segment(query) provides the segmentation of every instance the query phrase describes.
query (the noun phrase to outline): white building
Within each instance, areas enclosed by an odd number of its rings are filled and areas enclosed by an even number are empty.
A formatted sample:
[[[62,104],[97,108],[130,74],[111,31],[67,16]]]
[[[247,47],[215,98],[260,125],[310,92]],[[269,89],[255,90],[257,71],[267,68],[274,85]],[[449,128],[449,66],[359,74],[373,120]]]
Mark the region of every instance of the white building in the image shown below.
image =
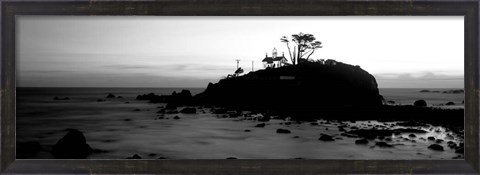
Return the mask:
[[[289,61],[285,58],[283,53],[282,52],[282,56],[277,56],[277,51],[275,47],[272,52],[272,57],[268,57],[268,54],[266,54],[264,59],[262,61],[264,65],[264,68],[270,67],[273,68],[284,67],[282,66],[290,65],[290,64],[286,62]]]

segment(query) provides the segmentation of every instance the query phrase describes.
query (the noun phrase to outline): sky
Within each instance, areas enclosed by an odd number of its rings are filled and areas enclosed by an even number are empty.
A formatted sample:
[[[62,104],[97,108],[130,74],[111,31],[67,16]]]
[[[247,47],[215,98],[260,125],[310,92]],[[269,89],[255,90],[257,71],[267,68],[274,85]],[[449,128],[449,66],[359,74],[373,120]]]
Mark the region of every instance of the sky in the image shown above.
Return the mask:
[[[283,51],[289,60],[286,44],[279,41],[282,36],[290,36],[301,32],[312,34],[323,43],[323,48],[317,50],[310,58],[317,59],[332,59],[349,64],[356,65],[374,75],[380,88],[464,88],[464,29],[463,16],[356,16],[328,17],[324,16],[298,17],[196,17],[150,16],[17,16],[16,50],[17,86],[22,87],[206,87],[209,82],[216,82],[223,77],[234,72],[237,65],[236,59],[241,59],[239,64],[246,72],[263,69],[262,60],[267,53],[270,57],[275,47],[280,55]]]

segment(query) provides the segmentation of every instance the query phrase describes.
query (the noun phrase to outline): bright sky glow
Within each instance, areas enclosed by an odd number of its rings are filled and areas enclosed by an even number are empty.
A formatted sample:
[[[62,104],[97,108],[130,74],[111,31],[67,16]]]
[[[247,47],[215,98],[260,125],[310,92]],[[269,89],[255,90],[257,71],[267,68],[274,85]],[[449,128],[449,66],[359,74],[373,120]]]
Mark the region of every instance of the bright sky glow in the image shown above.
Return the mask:
[[[286,45],[280,42],[280,37],[301,32],[313,34],[325,46],[311,55],[313,59],[333,59],[349,64],[358,65],[375,76],[380,88],[390,87],[403,88],[409,87],[428,88],[462,88],[464,71],[464,25],[462,16],[452,17],[415,17],[411,16],[393,17],[192,17],[130,16],[126,17],[48,16],[19,16],[17,20],[17,86],[52,87],[57,86],[64,87],[205,87],[210,82],[217,82],[221,77],[234,72],[236,67],[235,59],[240,59],[240,66],[248,73],[254,60],[254,70],[263,69],[262,61],[267,51],[269,56],[275,46],[280,53],[288,54]]]

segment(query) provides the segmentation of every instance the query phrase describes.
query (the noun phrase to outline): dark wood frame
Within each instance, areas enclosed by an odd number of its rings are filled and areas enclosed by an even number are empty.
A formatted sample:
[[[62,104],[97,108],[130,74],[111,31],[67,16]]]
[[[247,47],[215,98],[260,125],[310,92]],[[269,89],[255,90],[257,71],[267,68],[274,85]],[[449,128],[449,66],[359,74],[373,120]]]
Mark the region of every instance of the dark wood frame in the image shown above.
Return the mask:
[[[93,174],[102,173],[117,174],[121,173],[136,174],[146,173],[151,174],[278,174],[363,173],[442,173],[477,174],[479,170],[479,50],[479,0],[465,0],[461,1],[451,0],[393,1],[370,1],[366,0],[354,1],[276,0],[265,1],[245,0],[175,0],[145,1],[13,1],[1,1],[2,48],[1,53],[1,98],[0,173],[43,173],[47,174],[58,173]],[[465,38],[465,149],[465,160],[41,160],[15,159],[15,15],[157,15],[180,16],[339,16],[362,15],[408,15],[429,16],[458,15],[464,16]]]

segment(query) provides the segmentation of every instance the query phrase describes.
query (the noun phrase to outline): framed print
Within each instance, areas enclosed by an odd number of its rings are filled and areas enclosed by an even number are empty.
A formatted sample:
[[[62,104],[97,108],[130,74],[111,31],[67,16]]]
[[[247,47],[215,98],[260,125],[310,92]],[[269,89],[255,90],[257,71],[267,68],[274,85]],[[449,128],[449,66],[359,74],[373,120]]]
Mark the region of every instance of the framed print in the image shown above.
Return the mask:
[[[381,173],[456,173],[463,174],[478,173],[478,1],[353,1],[273,1],[268,3],[235,1],[184,1],[2,1],[2,44],[1,173],[146,174],[242,174]]]

